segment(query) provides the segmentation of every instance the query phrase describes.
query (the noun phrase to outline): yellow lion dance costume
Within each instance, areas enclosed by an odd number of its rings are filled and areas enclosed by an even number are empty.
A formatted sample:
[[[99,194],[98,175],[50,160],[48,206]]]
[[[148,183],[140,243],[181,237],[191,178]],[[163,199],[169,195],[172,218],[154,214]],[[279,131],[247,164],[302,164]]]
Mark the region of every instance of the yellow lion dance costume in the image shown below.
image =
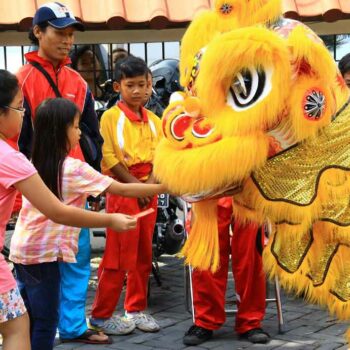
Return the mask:
[[[219,261],[217,229],[215,196],[229,189],[237,190],[233,197],[234,215],[240,219],[270,225],[270,240],[264,252],[264,266],[270,276],[278,276],[283,287],[298,293],[303,292],[310,301],[325,305],[340,319],[350,319],[350,119],[349,92],[336,67],[335,63],[320,38],[301,22],[281,18],[281,0],[216,0],[215,9],[203,13],[191,23],[182,40],[180,65],[181,83],[185,88],[185,93],[175,93],[163,116],[164,139],[156,150],[155,171],[158,178],[174,192],[196,202],[193,206],[196,219],[190,237],[183,250],[186,262],[197,268],[217,270]]]

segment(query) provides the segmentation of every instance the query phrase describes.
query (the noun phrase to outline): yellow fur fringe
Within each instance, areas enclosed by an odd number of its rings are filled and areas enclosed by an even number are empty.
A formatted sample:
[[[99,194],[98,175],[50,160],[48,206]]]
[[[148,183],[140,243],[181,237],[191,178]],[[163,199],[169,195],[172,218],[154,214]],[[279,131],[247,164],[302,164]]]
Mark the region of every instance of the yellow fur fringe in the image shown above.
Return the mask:
[[[203,147],[189,148],[174,152],[174,148],[167,140],[163,139],[158,146],[154,161],[154,168],[157,178],[175,193],[180,195],[184,195],[205,192],[214,190],[224,188],[248,176],[252,168],[261,166],[265,161],[267,156],[268,148],[267,138],[260,134],[249,137],[238,137],[226,138]],[[232,152],[226,152],[229,148]],[[261,152],[255,152],[257,148]],[[202,156],[205,151],[205,157]]]
[[[190,265],[196,269],[205,270],[211,269],[214,273],[219,267],[220,260],[219,255],[219,246],[217,222],[217,200],[213,200],[209,201],[201,202],[193,204],[192,208],[194,217],[194,226],[193,224],[188,240],[179,255],[185,257],[185,263]]]
[[[284,225],[278,228],[272,235],[267,246],[264,251],[263,257],[265,270],[270,278],[272,278],[277,275],[283,288],[298,295],[302,293],[307,301],[328,307],[329,311],[341,320],[346,320],[350,318],[350,295],[348,285],[350,281],[350,227],[340,227],[327,222],[316,222],[313,226],[313,241],[299,268],[294,272],[288,272],[280,266],[271,250],[271,247],[274,241],[274,236],[278,231],[281,236],[279,241],[283,242],[284,247],[297,245],[300,238],[292,233],[293,228]],[[309,273],[313,274],[316,272],[320,279],[320,283],[314,285],[308,275]],[[338,287],[346,297],[346,300],[341,300],[333,293],[337,291]],[[327,260],[330,264],[326,265]],[[277,252],[279,248],[277,245]]]

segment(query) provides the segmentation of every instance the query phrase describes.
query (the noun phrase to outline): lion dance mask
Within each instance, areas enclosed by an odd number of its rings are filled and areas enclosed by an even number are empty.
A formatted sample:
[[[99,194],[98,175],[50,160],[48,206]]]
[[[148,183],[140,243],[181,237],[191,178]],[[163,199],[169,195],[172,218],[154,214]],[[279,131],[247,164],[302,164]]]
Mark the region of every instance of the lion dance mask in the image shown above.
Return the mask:
[[[280,0],[217,0],[214,9],[203,13],[193,21],[183,37],[180,62],[181,83],[185,88],[184,92],[175,93],[163,116],[164,138],[158,147],[154,163],[156,176],[173,192],[193,202],[195,220],[191,234],[182,252],[187,262],[195,268],[217,270],[219,262],[216,210],[217,204],[216,196],[230,189],[237,189],[233,197],[233,214],[242,221],[252,221],[270,226],[270,237],[263,256],[265,269],[271,277],[278,276],[283,287],[297,293],[303,293],[310,301],[325,305],[340,319],[350,319],[350,119],[349,92],[330,54],[318,36],[302,23],[282,18]]]

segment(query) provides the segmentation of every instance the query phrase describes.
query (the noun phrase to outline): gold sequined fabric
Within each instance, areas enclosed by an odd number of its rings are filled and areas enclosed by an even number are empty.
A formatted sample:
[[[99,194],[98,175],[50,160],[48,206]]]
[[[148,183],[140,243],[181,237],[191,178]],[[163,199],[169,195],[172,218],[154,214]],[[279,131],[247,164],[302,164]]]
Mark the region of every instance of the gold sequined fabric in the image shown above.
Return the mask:
[[[327,303],[331,310],[340,318],[347,317],[342,303],[350,304],[350,252],[350,112],[349,105],[315,138],[305,141],[269,159],[266,164],[255,172],[252,177],[254,183],[263,199],[267,209],[269,203],[277,202],[272,208],[277,212],[276,218],[280,218],[280,224],[274,223],[271,237],[270,258],[265,253],[265,263],[272,264],[279,267],[276,270],[284,286],[303,288],[307,290],[308,296],[313,301],[317,300],[322,303]],[[298,220],[298,211],[293,211],[293,208],[308,211],[310,218],[310,227]],[[287,220],[290,210],[295,222],[294,226]],[[282,203],[289,203],[288,207],[282,207]],[[250,195],[246,200],[249,204]]]
[[[314,200],[317,195],[318,187],[321,176],[327,169],[334,168],[342,169],[346,171],[350,171],[350,109],[348,105],[330,125],[323,129],[319,136],[299,144],[269,159],[264,166],[255,171],[252,177],[261,194],[268,200],[288,202],[300,206],[307,206]],[[326,211],[330,214],[330,209]]]
[[[339,299],[344,302],[346,302],[350,301],[350,269],[346,268],[345,270],[336,281],[334,287],[331,291],[331,293]]]
[[[338,230],[334,230],[335,226],[318,222],[313,225],[313,229],[301,234],[299,233],[297,238],[291,232],[291,226],[286,224],[278,225],[273,225],[271,241],[270,251],[278,267],[278,274],[284,286],[288,286],[288,280],[295,286],[305,284],[305,277],[311,284],[307,288],[311,298],[316,297],[316,299],[322,294],[330,292],[340,303],[350,301],[350,265],[349,250],[350,246],[347,234],[343,235],[337,235]]]
[[[322,208],[322,213],[321,220],[329,221],[338,225],[345,226],[350,226],[350,200],[349,196],[345,196],[342,198],[337,198],[337,201],[330,201],[323,203]]]
[[[321,249],[320,256],[318,259],[314,259],[310,264],[310,271],[307,276],[311,279],[314,286],[319,286],[323,284],[329,271],[329,268],[333,258],[336,253],[338,248],[338,244],[334,243],[323,244],[325,245]]]
[[[312,232],[305,232],[300,239],[296,240],[288,234],[288,228],[285,227],[285,225],[275,225],[276,230],[273,237],[273,242],[271,247],[271,251],[277,260],[281,268],[286,271],[290,273],[296,272],[302,263],[309,250],[313,240]]]

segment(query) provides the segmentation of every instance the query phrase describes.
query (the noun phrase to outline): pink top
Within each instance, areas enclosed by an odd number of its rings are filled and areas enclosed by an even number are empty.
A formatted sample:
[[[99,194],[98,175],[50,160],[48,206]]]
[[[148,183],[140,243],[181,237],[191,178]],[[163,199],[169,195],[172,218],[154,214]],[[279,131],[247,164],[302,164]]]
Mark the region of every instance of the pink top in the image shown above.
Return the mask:
[[[54,261],[58,260],[72,263],[76,262],[75,256],[78,250],[78,243],[79,233],[81,229],[54,223],[42,214],[26,200],[24,199],[22,208],[19,215],[11,242],[11,251],[10,258],[13,262],[28,265]],[[68,156],[63,163],[62,191],[63,202],[75,207],[84,208],[87,195],[97,196],[108,188],[114,180],[109,177],[102,175],[91,167],[86,163]]]
[[[10,217],[17,192],[13,186],[14,184],[31,176],[36,173],[36,171],[32,164],[20,153],[12,148],[4,141],[0,139],[0,251],[2,250],[4,243],[6,225]],[[0,254],[0,294],[5,293],[16,286],[16,283],[6,262],[2,254]]]

